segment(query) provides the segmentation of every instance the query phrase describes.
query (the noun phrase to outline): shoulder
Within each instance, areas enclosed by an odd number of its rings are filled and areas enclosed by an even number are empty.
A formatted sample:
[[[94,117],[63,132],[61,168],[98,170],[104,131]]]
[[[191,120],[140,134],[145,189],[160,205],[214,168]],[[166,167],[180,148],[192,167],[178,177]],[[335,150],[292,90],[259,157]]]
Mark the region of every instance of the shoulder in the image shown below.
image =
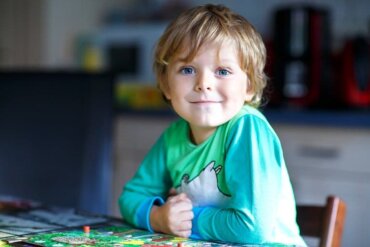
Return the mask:
[[[244,128],[256,131],[265,131],[275,133],[273,129],[268,121],[264,115],[257,109],[247,105],[245,105],[237,115],[229,121],[228,126],[230,130],[237,128]]]
[[[232,143],[236,144],[240,142],[247,143],[255,143],[252,145],[258,145],[258,146],[267,144],[269,145],[273,144],[274,145],[281,146],[280,141],[276,133],[268,121],[262,113],[258,110],[252,107],[248,106],[244,106],[242,110],[232,119],[229,122],[227,128],[227,140],[228,145]]]
[[[284,164],[282,146],[278,136],[267,120],[260,111],[249,106],[245,107],[244,106],[242,111],[230,121],[230,125],[226,141],[226,146],[229,152],[234,153],[242,152],[252,154],[254,154],[253,159],[256,164],[264,164],[271,163],[272,160],[276,160],[278,164]],[[263,160],[269,156],[270,162],[256,162],[256,160]]]
[[[174,141],[178,142],[181,141],[187,141],[184,139],[187,139],[187,134],[189,130],[189,128],[188,124],[184,119],[180,118],[177,120],[176,120],[170,124],[164,132],[163,135],[165,142],[170,143]]]

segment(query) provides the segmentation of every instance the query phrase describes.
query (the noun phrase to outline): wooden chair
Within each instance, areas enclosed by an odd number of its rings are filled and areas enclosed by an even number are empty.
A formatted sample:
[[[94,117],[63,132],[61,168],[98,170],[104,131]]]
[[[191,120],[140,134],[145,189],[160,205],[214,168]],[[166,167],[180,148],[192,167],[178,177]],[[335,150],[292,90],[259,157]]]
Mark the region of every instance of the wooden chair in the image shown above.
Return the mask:
[[[346,206],[345,202],[336,196],[328,196],[325,205],[320,206],[316,205],[297,205],[297,220],[302,236],[312,237],[319,238],[319,247],[340,247],[345,219],[346,211]]]

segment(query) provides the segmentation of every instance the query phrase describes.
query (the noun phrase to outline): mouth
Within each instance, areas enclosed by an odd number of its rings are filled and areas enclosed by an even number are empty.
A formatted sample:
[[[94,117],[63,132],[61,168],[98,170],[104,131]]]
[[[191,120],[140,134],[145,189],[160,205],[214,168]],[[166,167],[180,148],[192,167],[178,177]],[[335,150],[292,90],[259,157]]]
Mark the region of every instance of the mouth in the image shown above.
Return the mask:
[[[190,101],[190,103],[195,104],[210,104],[217,103],[221,103],[221,101],[219,100],[197,100],[195,101]]]
[[[191,102],[192,105],[199,107],[210,107],[219,105],[222,102],[218,101],[194,101],[196,102]]]

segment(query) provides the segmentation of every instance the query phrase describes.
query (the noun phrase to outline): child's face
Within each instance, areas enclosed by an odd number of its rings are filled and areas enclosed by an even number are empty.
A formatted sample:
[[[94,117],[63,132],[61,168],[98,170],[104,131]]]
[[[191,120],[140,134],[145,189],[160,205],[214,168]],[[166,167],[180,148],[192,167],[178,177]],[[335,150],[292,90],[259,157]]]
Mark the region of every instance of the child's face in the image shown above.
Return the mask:
[[[170,63],[168,70],[168,88],[164,93],[167,99],[170,100],[173,108],[180,116],[189,122],[192,131],[193,139],[198,143],[202,142],[213,133],[216,127],[228,121],[239,112],[245,102],[251,100],[253,93],[248,91],[248,79],[247,75],[240,66],[239,56],[233,44],[227,43],[220,45],[210,43],[206,43],[191,62],[187,63],[179,58]]]

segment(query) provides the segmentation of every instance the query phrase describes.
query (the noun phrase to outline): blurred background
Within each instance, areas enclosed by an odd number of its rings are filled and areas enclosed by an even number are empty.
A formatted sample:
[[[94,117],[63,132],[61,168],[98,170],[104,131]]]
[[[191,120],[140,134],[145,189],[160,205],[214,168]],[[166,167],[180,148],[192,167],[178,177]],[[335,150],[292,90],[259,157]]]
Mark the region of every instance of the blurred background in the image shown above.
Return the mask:
[[[123,186],[133,174],[145,154],[167,125],[176,117],[163,101],[155,86],[155,80],[151,68],[153,47],[169,21],[185,9],[199,4],[212,3],[224,4],[247,18],[262,35],[268,49],[268,60],[266,71],[270,79],[266,104],[261,108],[281,138],[298,203],[324,203],[327,195],[336,193],[346,201],[348,209],[343,242],[343,246],[367,246],[370,241],[368,232],[370,221],[363,219],[370,201],[370,75],[370,2],[366,0],[337,0],[315,1],[293,0],[225,1],[143,0],[0,0],[0,193],[33,198],[119,216],[117,200]],[[57,139],[45,138],[42,148],[64,140],[57,157],[77,157],[79,152],[83,157],[74,159],[75,164],[55,157],[52,152],[47,152],[48,161],[19,160],[10,155],[21,157],[23,150],[36,147],[43,135]],[[76,193],[65,200],[50,188],[50,195],[45,191],[45,175],[57,180],[51,173],[66,174],[56,189],[62,196],[76,188]],[[56,126],[50,133],[61,130],[67,125],[72,129],[78,128],[79,132],[62,132],[62,137],[54,137],[40,129],[40,122],[49,121],[52,115]],[[63,80],[69,85],[56,92],[54,85],[51,89],[50,97],[41,97],[35,88],[40,87],[44,96],[47,84],[63,84]],[[20,181],[33,170],[34,176],[27,184],[22,183],[15,190],[12,177]],[[29,127],[31,141],[25,143],[19,132]],[[74,139],[75,152],[64,147],[73,147],[66,142],[67,135],[69,140]],[[40,105],[45,106],[37,119],[29,112],[40,111]],[[12,146],[8,144],[15,138],[21,139]],[[69,105],[68,110],[62,111],[63,105]],[[68,113],[75,109],[73,116]],[[11,88],[19,83],[19,88]],[[64,188],[63,183],[71,185]],[[81,97],[88,100],[78,101]],[[62,119],[70,119],[67,123]]]

